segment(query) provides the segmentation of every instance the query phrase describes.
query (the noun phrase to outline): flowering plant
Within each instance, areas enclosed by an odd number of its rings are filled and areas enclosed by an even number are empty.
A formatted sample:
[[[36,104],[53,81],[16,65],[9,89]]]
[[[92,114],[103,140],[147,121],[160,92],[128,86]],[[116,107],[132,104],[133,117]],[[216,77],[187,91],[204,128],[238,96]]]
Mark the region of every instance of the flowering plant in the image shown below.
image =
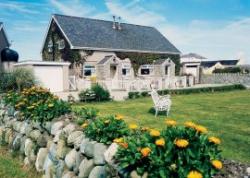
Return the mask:
[[[200,125],[197,125],[191,122],[186,122],[185,125],[178,125],[174,120],[166,120],[166,128],[161,131],[161,132],[155,129],[149,129],[141,131],[135,131],[135,135],[131,137],[125,137],[122,141],[118,143],[120,146],[116,154],[115,158],[117,161],[119,167],[126,172],[128,177],[131,171],[136,170],[139,175],[143,175],[146,171],[149,177],[170,177],[207,178],[212,177],[216,172],[222,168],[220,152],[218,146],[221,140],[215,137],[210,137],[206,134],[208,129]],[[126,143],[126,147],[123,147],[124,143]]]

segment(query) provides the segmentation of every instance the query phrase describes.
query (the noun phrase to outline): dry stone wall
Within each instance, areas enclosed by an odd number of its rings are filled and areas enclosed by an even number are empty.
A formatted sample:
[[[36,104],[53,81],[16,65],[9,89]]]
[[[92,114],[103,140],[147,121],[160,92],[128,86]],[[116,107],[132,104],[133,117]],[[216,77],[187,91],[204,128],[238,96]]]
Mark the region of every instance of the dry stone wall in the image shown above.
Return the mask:
[[[35,166],[36,170],[42,174],[44,178],[95,178],[118,177],[113,158],[118,147],[115,143],[108,145],[92,141],[85,136],[81,128],[72,122],[70,115],[66,115],[59,118],[52,122],[45,122],[42,126],[38,123],[34,122],[20,121],[19,114],[12,109],[1,104],[0,107],[0,140],[1,144],[6,144],[13,151],[17,152],[24,157],[24,165],[31,166]]]

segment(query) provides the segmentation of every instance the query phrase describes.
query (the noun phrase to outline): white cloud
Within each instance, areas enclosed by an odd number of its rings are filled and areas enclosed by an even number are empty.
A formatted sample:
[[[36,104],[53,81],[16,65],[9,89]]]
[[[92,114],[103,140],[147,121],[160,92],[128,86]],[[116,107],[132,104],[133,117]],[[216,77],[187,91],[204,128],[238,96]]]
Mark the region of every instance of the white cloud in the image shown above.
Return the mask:
[[[6,9],[17,12],[29,14],[35,14],[39,13],[39,12],[35,10],[31,10],[30,7],[29,8],[26,4],[22,3],[16,2],[12,1],[14,2],[4,2],[6,3],[0,2],[0,6],[1,10]]]
[[[196,52],[209,58],[218,59],[233,59],[237,57],[239,53],[245,53],[245,56],[248,57],[248,63],[250,63],[250,41],[248,37],[250,30],[250,17],[248,17],[231,21],[212,21],[214,22],[207,21],[195,20],[191,21],[188,25],[176,25],[169,23],[165,17],[152,11],[147,10],[138,4],[136,0],[131,3],[123,4],[122,1],[118,1],[106,0],[106,5],[110,13],[122,17],[122,19],[130,23],[145,25],[154,26],[158,29],[172,42],[184,53],[191,52]]]

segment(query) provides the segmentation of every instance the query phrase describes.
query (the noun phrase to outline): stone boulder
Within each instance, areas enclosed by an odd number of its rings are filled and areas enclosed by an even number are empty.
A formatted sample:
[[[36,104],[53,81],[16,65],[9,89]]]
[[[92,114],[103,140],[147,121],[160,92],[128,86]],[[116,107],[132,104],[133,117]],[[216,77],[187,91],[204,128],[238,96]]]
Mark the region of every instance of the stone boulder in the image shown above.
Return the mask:
[[[64,122],[62,121],[58,121],[54,123],[53,123],[51,127],[51,134],[54,135],[60,130],[62,130],[63,126],[64,126]]]
[[[73,170],[73,169],[76,164],[77,151],[74,149],[73,149],[66,155],[65,159],[65,163],[69,170]]]
[[[104,165],[105,163],[105,161],[104,154],[107,148],[107,146],[102,143],[96,143],[94,146],[94,161],[95,165]]]
[[[119,144],[113,143],[112,143],[105,152],[104,155],[105,160],[109,165],[113,165],[114,163],[113,157],[114,157],[117,151],[119,146],[117,145]]]
[[[84,135],[82,131],[75,131],[70,134],[69,135],[67,140],[67,144],[70,146],[73,146],[74,145],[76,149],[80,147],[81,142],[84,137]]]
[[[37,158],[35,163],[35,167],[38,172],[41,172],[43,169],[44,164],[47,156],[48,154],[48,149],[46,148],[40,148],[37,154]]]
[[[88,178],[106,178],[107,176],[106,167],[104,166],[97,166],[93,168]]]
[[[89,161],[86,157],[85,159],[83,159],[79,167],[79,172],[78,177],[81,178],[88,178],[89,175],[91,171],[94,167],[94,163],[93,159],[89,159]]]

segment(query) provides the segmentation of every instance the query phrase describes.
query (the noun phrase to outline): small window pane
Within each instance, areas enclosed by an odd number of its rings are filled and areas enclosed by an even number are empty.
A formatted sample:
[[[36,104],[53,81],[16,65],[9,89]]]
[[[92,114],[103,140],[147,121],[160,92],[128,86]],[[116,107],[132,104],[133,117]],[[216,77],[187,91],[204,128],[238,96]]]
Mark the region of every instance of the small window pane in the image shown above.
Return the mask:
[[[165,75],[168,75],[168,66],[165,66]]]
[[[149,75],[150,73],[150,69],[141,69],[141,75]]]

